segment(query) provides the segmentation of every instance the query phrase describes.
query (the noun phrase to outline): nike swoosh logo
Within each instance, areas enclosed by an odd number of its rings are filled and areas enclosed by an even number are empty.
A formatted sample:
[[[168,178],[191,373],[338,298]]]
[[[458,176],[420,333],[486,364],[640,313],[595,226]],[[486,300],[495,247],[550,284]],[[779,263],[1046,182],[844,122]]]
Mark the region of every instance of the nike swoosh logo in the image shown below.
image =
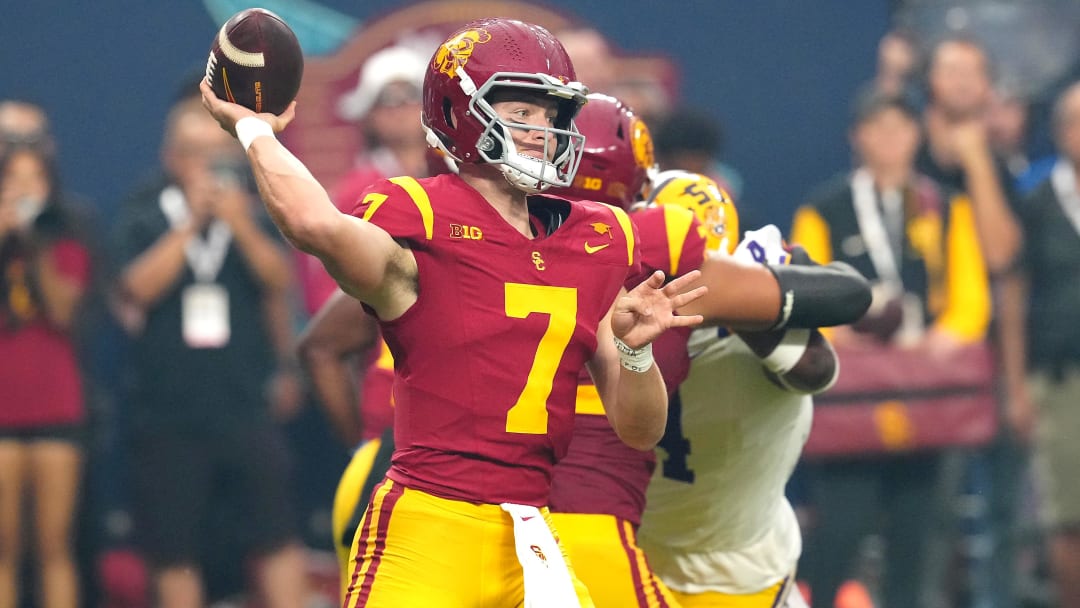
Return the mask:
[[[521,518],[523,522],[528,521],[536,517],[537,516],[524,516]]]
[[[592,254],[596,252],[606,248],[610,246],[610,243],[595,246],[591,246],[586,242],[584,245],[584,249],[588,254]]]

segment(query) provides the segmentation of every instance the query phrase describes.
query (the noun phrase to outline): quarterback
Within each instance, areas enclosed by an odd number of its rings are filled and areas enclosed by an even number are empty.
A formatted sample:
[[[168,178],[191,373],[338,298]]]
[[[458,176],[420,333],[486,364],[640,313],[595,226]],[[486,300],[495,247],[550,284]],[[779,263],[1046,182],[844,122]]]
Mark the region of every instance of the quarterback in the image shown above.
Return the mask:
[[[695,324],[701,318],[673,314],[705,290],[683,291],[695,277],[666,284],[655,274],[627,294],[622,285],[641,272],[635,232],[622,210],[539,195],[546,187],[568,185],[576,171],[582,139],[571,123],[586,96],[561,45],[543,28],[508,19],[489,19],[467,24],[438,48],[427,68],[422,118],[430,141],[459,163],[460,174],[418,180],[402,176],[378,183],[368,190],[352,214],[341,214],[303,165],[273,138],[294,116],[295,104],[279,116],[255,113],[217,98],[204,81],[204,104],[225,129],[242,140],[270,216],[293,245],[320,258],[340,286],[374,313],[395,361],[395,451],[390,472],[376,490],[353,545],[354,566],[345,603],[347,607],[478,606],[592,606],[587,593],[568,567],[545,519],[551,468],[569,444],[578,371],[587,364],[606,405],[612,425],[624,442],[647,450],[661,437],[666,418],[666,390],[649,352],[649,342],[667,328]]]

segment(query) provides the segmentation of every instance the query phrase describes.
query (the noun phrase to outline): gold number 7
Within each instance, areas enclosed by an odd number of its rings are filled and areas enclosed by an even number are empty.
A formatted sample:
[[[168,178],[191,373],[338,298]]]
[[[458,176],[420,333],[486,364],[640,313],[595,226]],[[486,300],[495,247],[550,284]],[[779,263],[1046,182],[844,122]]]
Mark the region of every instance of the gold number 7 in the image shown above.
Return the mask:
[[[506,431],[510,433],[546,434],[548,421],[547,402],[552,390],[554,376],[575,329],[577,313],[577,289],[573,288],[507,283],[505,287],[505,309],[507,317],[525,319],[532,313],[549,314],[548,326],[540,341],[525,385],[515,404],[507,412]]]

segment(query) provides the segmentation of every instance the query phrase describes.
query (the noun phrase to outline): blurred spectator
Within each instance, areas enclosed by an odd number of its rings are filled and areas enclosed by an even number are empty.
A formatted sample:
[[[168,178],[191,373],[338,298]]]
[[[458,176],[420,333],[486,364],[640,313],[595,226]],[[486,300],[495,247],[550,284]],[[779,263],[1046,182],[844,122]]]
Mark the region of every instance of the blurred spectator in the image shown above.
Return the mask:
[[[1018,178],[1029,169],[1030,163],[1027,150],[1028,138],[1029,105],[1026,99],[1008,87],[999,85],[992,90],[986,118],[989,138],[993,152],[1004,160],[1010,174],[1014,179]]]
[[[587,86],[590,92],[597,93],[611,94],[617,79],[614,54],[608,41],[598,30],[590,27],[575,27],[554,32],[572,60],[578,80]]]
[[[50,154],[54,153],[54,143],[49,130],[48,120],[44,110],[35,104],[25,101],[10,99],[0,101],[0,154],[7,145],[18,144],[32,145]]]
[[[976,41],[966,38],[949,38],[939,43],[931,55],[928,76],[929,102],[924,112],[925,142],[915,163],[919,171],[948,187],[965,193],[970,197],[983,254],[990,272],[995,274],[1005,269],[1014,257],[1020,245],[1019,231],[1011,220],[1010,206],[1016,199],[1010,174],[1004,161],[994,155],[991,145],[987,115],[991,100],[991,68],[987,54]]]
[[[947,351],[950,344],[981,340],[989,323],[990,305],[985,268],[976,236],[970,202],[916,172],[913,162],[920,140],[916,111],[904,98],[869,92],[857,99],[851,141],[861,165],[853,173],[839,177],[822,187],[795,215],[792,238],[821,263],[844,258],[875,283],[875,298],[867,317],[852,327],[852,332],[836,330],[836,342],[855,339],[860,331],[885,341],[897,340],[909,347],[921,342]]]
[[[168,114],[162,150],[165,178],[155,187],[145,190],[122,208],[117,241],[122,268],[118,284],[129,310],[128,327],[133,335],[131,449],[137,533],[154,571],[155,603],[166,606],[205,606],[200,554],[219,555],[236,550],[203,528],[230,504],[222,495],[240,499],[248,516],[237,523],[246,553],[261,559],[253,570],[264,606],[301,606],[304,592],[304,553],[297,541],[284,439],[273,419],[290,415],[297,408],[296,380],[286,295],[290,282],[288,258],[271,225],[258,212],[252,195],[243,187],[245,163],[240,146],[203,110],[199,100],[188,96],[177,102]]]
[[[365,61],[361,69],[357,86],[339,100],[338,111],[341,117],[356,124],[361,131],[365,147],[353,170],[336,186],[335,199],[349,206],[357,202],[356,197],[372,182],[381,178],[400,175],[428,175],[427,145],[419,118],[424,73],[430,54],[425,54],[405,43],[378,51]]]
[[[715,119],[701,111],[689,108],[680,108],[662,121],[658,126],[654,144],[660,171],[678,169],[713,177],[716,160],[721,155],[723,144],[723,135],[721,126]]]
[[[574,64],[577,79],[588,87],[589,92],[606,94],[619,98],[624,104],[633,109],[636,115],[652,128],[669,112],[672,101],[669,93],[655,75],[646,70],[620,69],[620,57],[606,36],[595,28],[581,25],[575,25],[555,32]]]
[[[1021,246],[1021,230],[1013,215],[1018,206],[1018,197],[1006,161],[993,150],[988,118],[993,96],[992,86],[993,66],[985,49],[973,38],[958,36],[941,40],[931,53],[927,75],[929,102],[924,112],[925,143],[918,157],[917,166],[920,171],[948,187],[965,193],[970,201],[980,245],[991,277],[997,279],[1010,268]],[[1024,454],[1007,433],[1000,433],[997,441],[976,458],[987,458],[992,472],[989,481],[991,488],[981,488],[989,503],[989,536],[994,539],[995,549],[989,559],[989,598],[1003,606],[1013,606],[1015,569],[1014,556],[1017,498]],[[1007,301],[1017,297],[1014,285],[996,279],[994,292],[999,314],[998,330],[1004,326],[1003,311],[1016,305]]]
[[[929,355],[945,357],[955,345],[982,340],[990,318],[990,298],[987,278],[975,232],[970,204],[914,171],[914,161],[920,140],[917,113],[903,98],[869,91],[857,100],[851,141],[860,163],[857,169],[824,185],[795,214],[792,237],[819,263],[845,260],[874,282],[874,301],[865,318],[850,328],[838,328],[833,336],[837,348],[864,340],[878,340],[927,349]],[[813,596],[831,602],[845,580],[853,575],[860,538],[880,532],[885,540],[885,571],[882,595],[886,608],[924,606],[925,554],[936,523],[943,520],[943,506],[936,496],[942,459],[939,451],[871,457],[818,460],[807,465],[818,520],[809,532],[800,574],[809,580]]]
[[[1080,473],[1080,407],[1080,275],[1080,189],[1076,178],[1080,163],[1080,82],[1069,87],[1059,98],[1053,112],[1053,130],[1060,158],[1050,175],[1020,208],[1020,222],[1025,238],[1024,250],[1011,280],[1005,284],[1001,313],[1002,335],[1006,376],[1009,387],[1009,418],[1023,438],[1033,434],[1035,473],[1040,502],[1040,518],[1048,536],[1051,565],[1058,592],[1058,607],[1080,608],[1080,486],[1076,483]]]
[[[917,98],[917,90],[916,79],[920,66],[919,50],[912,33],[902,29],[895,29],[886,33],[879,42],[877,58],[877,69],[872,88],[881,94],[907,97],[913,100]]]
[[[37,605],[56,608],[79,605],[80,593],[73,552],[73,520],[78,501],[84,455],[85,396],[72,331],[91,276],[90,254],[71,203],[60,188],[50,148],[22,143],[7,145],[0,157],[0,385],[3,394],[0,400],[0,606],[17,606],[21,584],[22,534],[31,530],[38,584]],[[22,524],[23,500],[32,497],[34,526]]]
[[[629,71],[620,74],[611,89],[611,95],[623,100],[626,105],[634,109],[636,114],[651,128],[655,128],[672,110],[673,101],[672,95],[655,76],[648,74],[640,74]]]
[[[347,211],[359,202],[359,195],[376,180],[402,175],[424,177],[433,174],[429,150],[420,120],[422,83],[430,53],[425,54],[410,44],[403,43],[380,50],[370,56],[361,68],[357,85],[338,101],[338,114],[355,125],[361,132],[364,147],[354,166],[333,189],[332,197],[338,208]],[[297,252],[307,314],[314,314],[337,287],[315,257]]]
[[[990,141],[995,154],[1002,158],[1012,177],[1015,189],[1021,196],[1031,192],[1049,176],[1057,159],[1055,155],[1031,158],[1030,153],[1033,110],[1031,102],[1007,86],[999,85],[993,91],[987,117]]]
[[[724,143],[722,127],[716,119],[702,111],[690,108],[680,108],[673,111],[659,122],[653,130],[655,151],[659,168],[663,171],[677,169],[709,176],[737,200],[741,197],[743,180],[736,170],[720,161]]]

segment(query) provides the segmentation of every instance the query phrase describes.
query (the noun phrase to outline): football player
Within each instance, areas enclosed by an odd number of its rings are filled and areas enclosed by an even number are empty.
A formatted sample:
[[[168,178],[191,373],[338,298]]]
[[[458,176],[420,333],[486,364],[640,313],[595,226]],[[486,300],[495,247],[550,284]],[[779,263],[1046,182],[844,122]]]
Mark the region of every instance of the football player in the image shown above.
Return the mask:
[[[549,503],[553,520],[579,577],[587,585],[597,608],[657,608],[677,605],[664,584],[653,574],[636,542],[636,531],[644,505],[645,492],[655,461],[652,450],[640,451],[621,442],[608,422],[603,404],[590,377],[583,372],[579,381],[573,435],[566,457],[555,466]],[[592,94],[574,122],[586,139],[582,162],[573,185],[561,193],[571,198],[594,200],[629,210],[641,197],[643,190],[656,169],[650,133],[643,121],[618,99],[602,94]],[[696,269],[704,259],[705,239],[700,223],[691,211],[676,206],[641,208],[629,213],[641,239],[643,269],[660,270],[671,276],[679,276]],[[669,389],[677,386],[686,368],[685,342],[689,332],[672,330],[654,341],[654,354]]]
[[[305,167],[272,137],[293,119],[295,105],[281,115],[259,114],[217,98],[205,82],[202,88],[207,109],[244,144],[267,209],[285,236],[298,248],[318,256],[345,291],[363,302],[376,317],[395,360],[395,453],[387,479],[377,487],[355,541],[347,606],[517,605],[552,606],[593,605],[566,565],[543,512],[553,462],[565,452],[571,430],[578,371],[588,363],[620,439],[645,450],[660,438],[666,418],[666,392],[647,345],[668,327],[695,324],[701,318],[673,314],[705,290],[683,291],[693,276],[664,285],[662,275],[652,275],[627,294],[622,285],[640,271],[637,237],[622,210],[538,194],[549,186],[568,186],[576,171],[582,139],[571,122],[586,97],[560,44],[545,29],[513,20],[489,19],[470,23],[449,37],[431,60],[425,80],[423,120],[430,141],[458,162],[461,173],[419,180],[403,177],[383,181],[370,188],[352,214],[339,213]],[[774,294],[773,319],[780,317],[779,293]]]
[[[576,172],[582,140],[571,122],[585,97],[562,46],[544,29],[504,18],[473,22],[450,36],[431,60],[425,81],[423,120],[431,142],[459,164],[460,174],[427,179],[393,178],[371,188],[351,216],[339,214],[304,167],[271,136],[290,122],[295,108],[275,117],[218,100],[204,84],[204,101],[212,114],[244,143],[271,216],[294,245],[318,255],[345,291],[361,300],[376,315],[395,360],[395,452],[388,477],[376,490],[351,550],[355,563],[345,606],[511,605],[550,606],[593,605],[566,565],[545,517],[551,465],[565,453],[571,431],[578,372],[587,362],[610,423],[621,440],[634,448],[651,449],[666,422],[666,390],[652,360],[650,341],[669,328],[690,326],[702,319],[690,310],[705,289],[686,290],[698,277],[694,272],[665,284],[657,272],[627,294],[621,286],[640,271],[636,232],[622,209],[538,194],[549,186],[568,187]],[[850,318],[852,310],[839,310],[817,290],[823,275],[867,296],[858,315],[870,301],[866,283],[840,266],[799,273],[752,264],[723,264],[709,278],[741,286],[726,297],[701,303],[700,312],[764,328]]]
[[[553,519],[578,574],[599,608],[637,606],[644,608],[678,606],[677,600],[652,570],[635,538],[646,502],[646,490],[655,467],[654,452],[636,450],[620,442],[605,417],[603,405],[587,376],[583,376],[579,385],[574,434],[566,457],[555,466],[550,501]],[[723,275],[734,263],[729,257],[706,260],[706,251],[732,251],[738,239],[738,218],[730,198],[711,179],[695,174],[670,171],[656,175],[649,131],[627,106],[610,96],[593,94],[575,121],[586,139],[582,163],[573,186],[562,193],[575,198],[590,198],[631,210],[630,217],[642,238],[642,266],[647,270],[659,269],[675,277],[704,266],[713,277]],[[654,353],[670,391],[674,391],[687,375],[690,364],[687,348],[689,329],[675,328],[654,341]],[[741,332],[744,338],[767,357],[787,335],[782,330],[774,332]],[[820,374],[830,352],[810,355],[789,382],[806,382],[808,373]],[[731,290],[713,284],[704,299],[719,300],[736,297]],[[751,264],[764,261],[760,254],[745,261]],[[649,200],[639,201],[644,186]],[[809,335],[810,330],[797,330],[796,336]],[[776,258],[771,261],[778,266],[786,261]],[[758,250],[748,242],[742,248]]]
[[[806,607],[792,579],[801,550],[801,535],[795,515],[783,492],[809,433],[812,407],[810,394],[825,390],[834,382],[839,369],[833,349],[816,329],[733,333],[723,328],[694,330],[689,343],[690,372],[671,399],[667,429],[659,447],[663,458],[649,485],[639,538],[658,576],[667,584],[683,608],[742,607],[751,608]],[[733,255],[748,262],[785,263],[793,255],[783,248],[779,232],[773,225],[750,233],[735,249],[738,221],[736,209],[708,177],[670,170],[659,175],[649,198],[653,203],[695,210],[711,236],[710,255]],[[710,196],[687,196],[692,192],[707,192]],[[808,263],[804,252],[794,253]]]

